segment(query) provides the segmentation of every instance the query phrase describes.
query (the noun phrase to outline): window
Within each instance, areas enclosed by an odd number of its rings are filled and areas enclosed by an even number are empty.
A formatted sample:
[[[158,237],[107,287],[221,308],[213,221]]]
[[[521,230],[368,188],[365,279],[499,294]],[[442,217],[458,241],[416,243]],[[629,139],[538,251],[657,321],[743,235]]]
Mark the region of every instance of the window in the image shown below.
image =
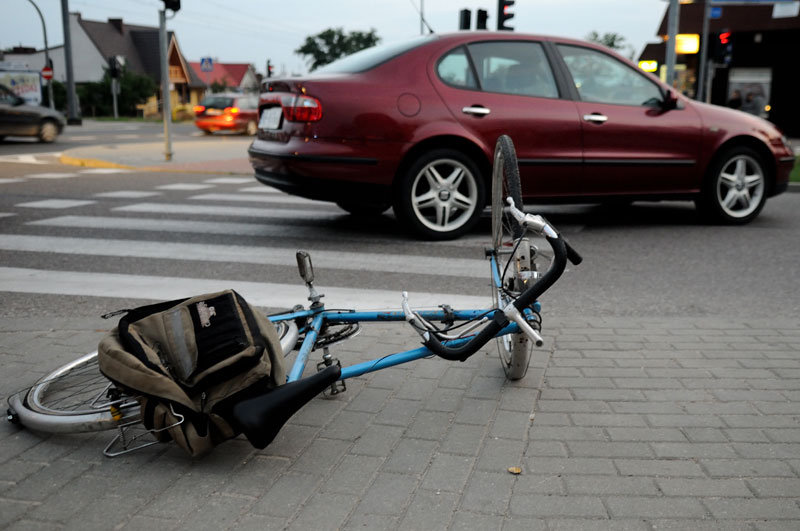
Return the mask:
[[[435,36],[427,36],[417,37],[410,40],[398,43],[380,45],[372,47],[353,53],[315,70],[314,73],[354,73],[366,71],[424,44],[429,43]]]
[[[3,86],[0,86],[0,103],[11,105],[13,105],[17,102],[18,98],[13,92],[7,89]]]
[[[452,51],[443,57],[439,62],[437,66],[437,73],[441,80],[447,84],[453,86],[470,89],[478,89],[477,84],[464,48],[460,47]]]
[[[553,74],[541,44],[532,42],[483,42],[469,45],[469,51],[477,69],[482,89],[490,92],[551,98],[557,98],[559,94]]]
[[[200,101],[200,105],[204,106],[207,108],[223,109],[234,105],[234,99],[230,97],[220,96],[209,96]]]
[[[606,54],[592,49],[567,45],[558,45],[559,50],[570,72],[581,100],[589,102],[639,106],[659,106],[663,96],[659,87],[636,70]]]

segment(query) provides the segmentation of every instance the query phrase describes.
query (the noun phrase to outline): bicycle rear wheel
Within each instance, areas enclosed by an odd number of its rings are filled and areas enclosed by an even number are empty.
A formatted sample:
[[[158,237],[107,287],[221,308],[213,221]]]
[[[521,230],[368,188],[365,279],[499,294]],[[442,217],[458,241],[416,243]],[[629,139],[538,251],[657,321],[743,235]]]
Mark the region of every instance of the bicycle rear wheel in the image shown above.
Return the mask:
[[[114,429],[120,425],[138,421],[140,417],[139,404],[135,397],[124,393],[100,373],[96,350],[59,368],[38,381],[32,386],[9,397],[8,420],[19,423],[31,430],[49,433],[74,433],[100,431]],[[297,326],[292,322],[281,322],[276,324],[282,349],[285,355],[293,349],[299,336]]]
[[[521,293],[531,275],[530,242],[524,237],[524,229],[508,214],[506,199],[510,197],[518,209],[523,210],[520,178],[515,149],[509,136],[503,135],[498,138],[494,155],[492,179],[492,246],[495,257],[495,270],[492,275],[491,283],[494,308],[503,309]],[[523,332],[501,336],[496,341],[501,363],[507,378],[511,380],[518,380],[525,376],[529,364],[532,346],[530,339]]]

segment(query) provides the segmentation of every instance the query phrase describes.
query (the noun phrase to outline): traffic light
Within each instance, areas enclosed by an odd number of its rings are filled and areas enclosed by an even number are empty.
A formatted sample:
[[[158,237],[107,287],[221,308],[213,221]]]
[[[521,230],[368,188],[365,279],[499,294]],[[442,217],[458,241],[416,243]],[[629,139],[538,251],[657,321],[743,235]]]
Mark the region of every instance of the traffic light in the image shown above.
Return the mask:
[[[476,29],[481,30],[487,30],[488,11],[482,9],[478,9],[477,14]]]
[[[121,69],[118,61],[116,56],[110,56],[107,58],[108,66],[108,73],[111,78],[116,78],[120,77],[121,73]]]
[[[469,30],[471,26],[471,10],[467,9],[462,9],[459,13],[459,30]]]
[[[506,25],[506,22],[514,17],[514,13],[510,11],[515,2],[515,0],[498,0],[498,11],[497,30],[500,31],[504,30],[509,31],[513,31],[514,28]]]
[[[272,77],[274,72],[274,68],[271,64],[271,60],[267,60],[267,76],[268,78]]]
[[[726,30],[717,34],[714,43],[714,51],[713,55],[715,63],[728,66],[732,60],[732,48],[733,50],[732,36],[731,32]]]
[[[165,8],[165,9],[169,9],[173,11],[173,12],[177,12],[180,8],[181,7],[180,0],[163,0]]]

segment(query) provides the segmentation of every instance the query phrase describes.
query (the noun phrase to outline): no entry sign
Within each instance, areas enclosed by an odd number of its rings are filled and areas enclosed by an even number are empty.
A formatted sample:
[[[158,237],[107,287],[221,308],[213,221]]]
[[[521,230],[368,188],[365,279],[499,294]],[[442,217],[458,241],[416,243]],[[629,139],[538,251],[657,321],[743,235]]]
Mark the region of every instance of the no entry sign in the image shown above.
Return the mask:
[[[53,77],[53,70],[51,67],[45,66],[41,71],[41,73],[42,77],[46,80],[51,80]]]

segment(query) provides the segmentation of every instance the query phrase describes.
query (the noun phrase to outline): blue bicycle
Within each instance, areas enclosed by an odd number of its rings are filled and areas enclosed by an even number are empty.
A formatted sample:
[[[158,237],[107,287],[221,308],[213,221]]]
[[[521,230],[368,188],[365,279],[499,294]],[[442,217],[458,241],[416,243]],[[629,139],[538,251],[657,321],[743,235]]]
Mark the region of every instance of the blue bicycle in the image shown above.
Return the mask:
[[[414,310],[404,292],[400,309],[383,311],[327,310],[314,285],[314,274],[310,255],[302,250],[297,253],[298,270],[309,290],[309,306],[267,316],[277,327],[285,356],[297,348],[297,355],[288,375],[286,384],[236,405],[233,414],[242,431],[255,446],[263,447],[295,412],[323,390],[335,395],[345,390],[347,379],[434,355],[453,361],[464,361],[492,340],[496,341],[501,363],[508,379],[516,380],[525,376],[533,346],[542,346],[539,297],[559,279],[569,261],[577,265],[583,259],[543,217],[524,212],[516,154],[510,137],[501,135],[495,147],[491,186],[491,245],[484,250],[491,279],[491,306],[480,309],[451,309],[447,304],[435,310]],[[131,436],[125,431],[139,423],[139,407],[135,397],[127,396],[99,373],[96,351],[56,370],[29,388],[9,397],[8,419],[34,430],[51,433],[69,433],[118,428],[119,433],[105,451],[106,455],[118,455],[150,444],[134,443],[140,435]],[[422,346],[408,351],[393,353],[353,365],[345,365],[330,355],[329,346],[347,339],[357,333],[362,323],[404,321],[421,337]],[[324,352],[316,374],[303,378],[311,353],[318,350]],[[553,251],[551,257],[539,252],[530,235],[544,239]],[[542,272],[542,260],[549,261],[549,267]],[[111,449],[115,444],[123,450]]]

